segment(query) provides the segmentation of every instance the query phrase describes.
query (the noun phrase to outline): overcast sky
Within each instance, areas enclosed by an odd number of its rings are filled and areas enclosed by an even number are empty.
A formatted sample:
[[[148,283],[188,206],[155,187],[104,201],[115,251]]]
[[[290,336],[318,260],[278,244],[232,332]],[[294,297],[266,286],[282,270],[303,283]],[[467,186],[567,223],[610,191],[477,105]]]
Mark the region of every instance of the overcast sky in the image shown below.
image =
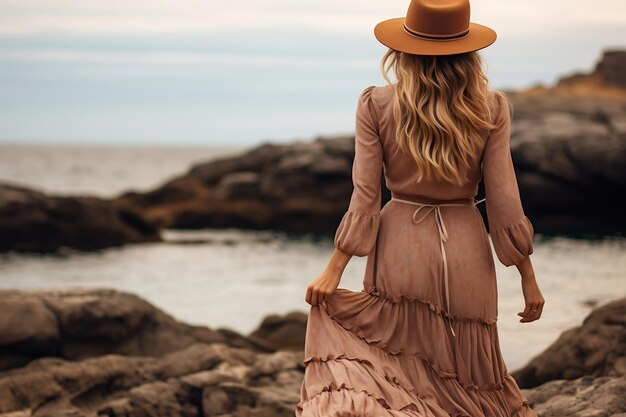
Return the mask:
[[[98,1],[0,1],[0,142],[140,143],[219,144],[231,143],[252,144],[267,139],[279,141],[352,131],[354,122],[354,104],[359,93],[366,85],[383,85],[377,63],[386,49],[376,41],[371,30],[378,21],[403,15],[409,1],[301,0],[158,1],[126,0],[122,2]],[[492,27],[499,33],[497,42],[483,51],[493,88],[522,87],[535,82],[552,83],[559,76],[578,70],[591,70],[603,48],[626,47],[626,8],[624,0],[515,1],[472,1],[472,20]]]

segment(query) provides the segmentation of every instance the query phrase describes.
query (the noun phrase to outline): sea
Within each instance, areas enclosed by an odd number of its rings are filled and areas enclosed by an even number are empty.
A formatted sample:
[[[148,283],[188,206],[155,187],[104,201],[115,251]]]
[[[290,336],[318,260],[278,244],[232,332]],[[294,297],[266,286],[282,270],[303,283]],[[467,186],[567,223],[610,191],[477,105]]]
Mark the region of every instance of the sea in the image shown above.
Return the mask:
[[[0,289],[112,288],[137,294],[182,321],[214,328],[229,328],[246,334],[258,327],[265,316],[295,311],[308,312],[309,306],[304,299],[306,286],[322,271],[333,250],[333,239],[310,235],[294,235],[272,231],[253,231],[233,228],[190,231],[164,230],[164,242],[126,245],[94,252],[65,251],[54,255],[8,253],[0,254]],[[505,267],[497,262],[498,288],[498,322],[501,347],[509,370],[518,369],[556,340],[564,330],[580,325],[593,307],[626,295],[626,238],[579,239],[566,236],[549,237],[536,233],[532,260],[540,287],[546,300],[542,318],[533,323],[519,323],[517,314],[524,306],[520,278],[515,267]],[[192,165],[243,151],[243,146],[206,147],[171,146],[46,145],[2,144],[0,148],[0,181],[21,185],[58,195],[88,195],[111,197],[127,191],[148,191],[176,176],[184,174]],[[343,275],[340,287],[361,290],[366,257],[353,257]]]

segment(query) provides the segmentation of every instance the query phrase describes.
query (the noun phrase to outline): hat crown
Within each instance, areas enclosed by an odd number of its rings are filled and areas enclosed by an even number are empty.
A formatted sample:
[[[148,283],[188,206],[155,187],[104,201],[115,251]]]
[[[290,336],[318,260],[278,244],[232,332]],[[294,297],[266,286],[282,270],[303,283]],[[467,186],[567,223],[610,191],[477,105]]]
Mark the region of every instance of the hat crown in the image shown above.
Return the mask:
[[[470,25],[470,5],[469,0],[412,0],[408,8],[404,23],[405,27],[409,30],[419,34],[435,36],[440,36],[460,34],[468,30]]]

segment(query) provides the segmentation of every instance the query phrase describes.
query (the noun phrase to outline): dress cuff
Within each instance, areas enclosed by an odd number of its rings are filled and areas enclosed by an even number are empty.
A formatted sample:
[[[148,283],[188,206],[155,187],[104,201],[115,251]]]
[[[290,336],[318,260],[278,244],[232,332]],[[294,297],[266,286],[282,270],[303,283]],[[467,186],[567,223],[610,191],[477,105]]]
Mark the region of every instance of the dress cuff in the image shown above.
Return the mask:
[[[533,253],[533,242],[534,228],[528,217],[524,216],[522,219],[510,225],[504,227],[500,227],[490,232],[496,254],[500,262],[506,266],[516,265],[529,255]]]
[[[369,254],[374,246],[377,237],[380,221],[380,214],[370,215],[353,211],[347,211],[344,215],[335,233],[334,242],[335,247],[345,253],[357,256],[364,256]]]

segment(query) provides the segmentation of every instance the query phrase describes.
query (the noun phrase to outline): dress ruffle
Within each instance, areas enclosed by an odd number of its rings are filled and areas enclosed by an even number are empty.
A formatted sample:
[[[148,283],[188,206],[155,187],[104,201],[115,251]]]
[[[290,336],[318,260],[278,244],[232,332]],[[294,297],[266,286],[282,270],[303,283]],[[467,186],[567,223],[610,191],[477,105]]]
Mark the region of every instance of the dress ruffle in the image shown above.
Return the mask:
[[[364,256],[369,254],[373,248],[375,243],[380,223],[380,214],[370,215],[355,211],[349,210],[345,213],[335,233],[334,242],[335,247],[348,254],[359,256]]]
[[[305,378],[301,390],[301,399],[296,408],[296,417],[367,416],[502,417],[535,417],[527,401],[520,393],[513,378],[509,375],[499,352],[495,321],[489,318],[462,318],[453,321],[457,338],[449,336],[444,312],[435,304],[416,298],[401,296],[394,303],[393,298],[375,291],[354,292],[340,287],[324,303],[311,307],[307,329],[304,363],[306,367]]]
[[[491,236],[496,254],[501,263],[507,266],[518,264],[522,260],[529,255],[533,253],[533,241],[534,229],[532,223],[525,214],[521,219],[513,223],[504,227],[499,227],[489,232]]]
[[[302,411],[302,416],[362,417],[432,417],[437,415],[427,411],[415,411],[416,405],[400,410],[394,410],[382,399],[375,396],[364,391],[356,390],[350,387],[340,387],[330,386],[315,396],[306,404],[306,409]]]

